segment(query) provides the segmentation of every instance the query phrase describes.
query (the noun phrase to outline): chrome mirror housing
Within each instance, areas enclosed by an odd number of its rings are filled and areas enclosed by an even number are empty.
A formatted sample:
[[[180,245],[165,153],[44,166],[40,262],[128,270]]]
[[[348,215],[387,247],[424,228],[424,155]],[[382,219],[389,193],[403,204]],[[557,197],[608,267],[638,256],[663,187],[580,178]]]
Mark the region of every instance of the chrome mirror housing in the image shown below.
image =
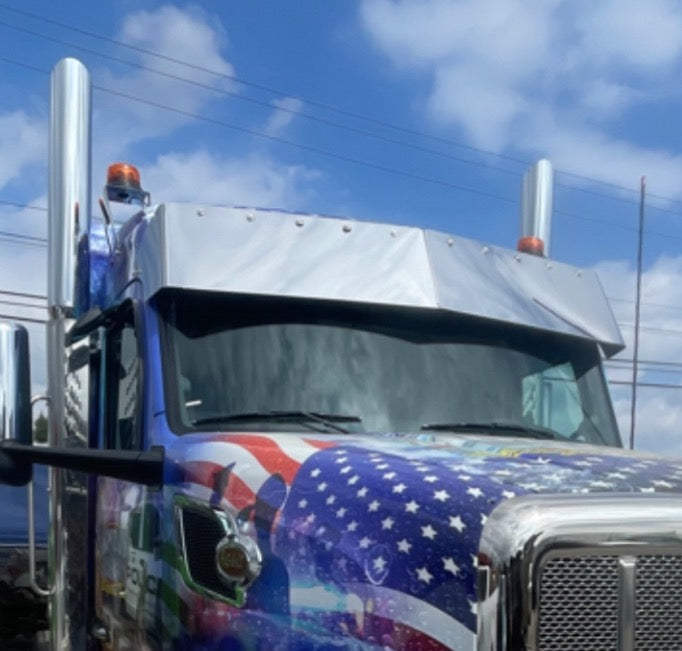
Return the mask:
[[[0,322],[0,442],[13,442],[30,445],[32,441],[30,367],[28,333],[23,326],[9,322]],[[0,450],[0,482],[15,485],[22,485],[31,480],[31,464],[15,459]]]

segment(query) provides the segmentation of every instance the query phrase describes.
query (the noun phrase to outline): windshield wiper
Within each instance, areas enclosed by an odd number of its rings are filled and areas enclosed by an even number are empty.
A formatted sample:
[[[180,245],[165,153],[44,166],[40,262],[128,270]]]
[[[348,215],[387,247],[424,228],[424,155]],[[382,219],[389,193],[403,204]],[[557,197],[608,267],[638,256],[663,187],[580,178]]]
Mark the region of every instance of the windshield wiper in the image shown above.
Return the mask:
[[[217,423],[252,421],[296,422],[309,425],[318,424],[328,429],[313,428],[317,431],[327,431],[331,429],[343,433],[349,433],[348,429],[336,423],[361,423],[361,417],[350,415],[295,410],[287,411],[272,411],[263,412],[247,412],[226,414],[195,419],[191,422],[193,426]]]
[[[492,435],[521,435],[527,437],[541,439],[558,439],[557,435],[553,430],[533,425],[526,425],[513,422],[497,421],[492,421],[488,422],[461,422],[424,424],[421,430],[443,431],[452,432],[486,432]]]

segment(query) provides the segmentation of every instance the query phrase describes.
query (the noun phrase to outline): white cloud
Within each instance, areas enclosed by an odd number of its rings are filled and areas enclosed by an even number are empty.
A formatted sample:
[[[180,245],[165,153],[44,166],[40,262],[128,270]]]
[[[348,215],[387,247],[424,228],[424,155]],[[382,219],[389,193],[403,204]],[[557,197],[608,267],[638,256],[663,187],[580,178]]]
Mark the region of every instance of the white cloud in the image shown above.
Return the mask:
[[[286,207],[290,209],[303,209],[312,197],[310,183],[319,177],[318,173],[305,167],[282,165],[267,157],[254,155],[243,158],[222,158],[205,151],[199,151],[189,154],[168,154],[160,156],[153,166],[144,170],[144,183],[152,193],[152,199],[161,197],[163,201],[186,201],[220,205],[247,205],[263,207]]]
[[[534,142],[540,151],[551,152],[550,157],[556,168],[606,182],[629,187],[638,187],[641,176],[647,176],[647,191],[653,194],[672,197],[682,195],[682,155],[662,150],[644,149],[627,141],[615,139],[595,129],[574,127],[562,128],[549,122],[543,123],[539,120],[536,124]]]
[[[581,104],[585,111],[592,115],[601,118],[617,115],[633,103],[643,98],[644,93],[625,84],[601,78],[585,82],[584,93],[580,100]]]
[[[498,85],[490,84],[488,80],[484,80],[470,67],[454,65],[440,68],[435,73],[433,91],[429,99],[428,104],[431,114],[442,124],[447,124],[454,119],[464,126],[473,141],[482,147],[493,149],[509,144],[512,132],[511,128],[519,115],[527,109],[525,98],[512,88],[503,84]],[[471,106],[479,107],[476,112],[470,110]]]
[[[638,450],[682,457],[682,410],[679,406],[679,390],[675,389],[656,390],[652,389],[640,388],[638,391],[637,404],[636,427],[634,443],[634,448]],[[613,391],[614,397],[614,408],[625,447],[629,447],[631,411],[630,392],[629,386],[627,391]]]
[[[547,16],[556,2],[527,3],[522,0],[466,0],[461,2],[448,0],[427,0],[419,2],[408,0],[366,0],[361,6],[361,16],[366,27],[380,49],[397,65],[408,68],[422,68],[462,59],[480,63],[487,62],[515,77],[538,68],[543,63],[539,55],[546,53],[551,36]]]
[[[649,74],[659,75],[668,71],[671,66],[676,63],[682,52],[682,8],[678,3],[668,0],[649,0],[645,3],[634,0],[603,0],[581,6],[581,11],[576,12],[576,24],[581,36],[577,45],[584,59],[594,66],[628,68],[633,66]]]
[[[152,11],[143,10],[127,15],[122,26],[120,38],[131,45],[197,66],[191,74],[195,80],[209,83],[215,81],[215,76],[204,72],[206,70],[229,76],[233,75],[233,67],[220,55],[220,49],[226,45],[226,35],[220,26],[220,22],[213,19],[198,8],[193,7],[182,10],[174,6],[166,5]],[[143,54],[141,59],[144,63],[167,72],[188,76],[188,67],[168,61],[163,61],[149,54]]]
[[[474,146],[499,152],[510,149],[551,158],[560,169],[623,185],[630,185],[645,173],[654,192],[671,196],[682,196],[682,158],[663,148],[632,143],[614,135],[620,130],[616,119],[627,109],[649,108],[651,101],[682,99],[677,81],[682,63],[682,6],[670,0],[582,2],[551,0],[530,3],[519,0],[364,0],[360,7],[360,20],[378,50],[399,69],[426,79],[431,88],[423,106],[441,128],[458,128]]]
[[[642,298],[638,380],[643,383],[682,384],[682,367],[666,366],[654,367],[643,362],[650,361],[682,363],[682,260],[682,256],[662,256],[642,274]],[[682,455],[682,389],[639,386],[637,393],[637,409],[635,447],[642,450]],[[595,266],[607,295],[616,300],[611,303],[618,322],[625,325],[623,333],[627,348],[617,357],[628,360],[633,357],[633,333],[636,274],[631,264],[620,261],[610,261]],[[611,385],[615,410],[624,444],[628,444],[630,429],[631,385]],[[633,368],[628,364],[608,365],[607,375],[611,381],[631,382]]]
[[[40,295],[45,296],[47,283],[47,248],[34,241],[23,241],[3,236],[0,245],[2,252],[0,256],[0,266],[1,290]],[[47,213],[28,210],[19,210],[4,208],[0,212],[0,230],[7,232],[17,232],[35,237],[46,237]],[[38,323],[18,321],[27,328],[30,337],[32,390],[33,394],[44,392],[46,382],[45,331],[44,327]],[[0,314],[2,319],[22,317],[39,320],[43,320],[47,317],[46,302],[42,300],[2,293],[0,297]],[[37,205],[45,205],[45,197],[40,197],[31,202]]]
[[[642,275],[640,351],[639,358],[645,360],[682,361],[682,309],[678,306],[682,306],[682,256],[664,256],[658,258]],[[596,269],[609,297],[619,299],[612,304],[619,323],[624,325],[623,332],[628,348],[625,355],[631,357],[633,344],[636,274],[631,265],[623,262],[610,262],[597,265]]]
[[[175,129],[193,120],[192,114],[199,113],[209,100],[220,96],[200,84],[234,92],[235,84],[227,78],[234,74],[234,66],[221,54],[227,39],[218,21],[197,8],[179,9],[172,6],[163,6],[153,11],[138,11],[126,16],[118,38],[141,50],[128,56],[146,68],[164,73],[160,75],[145,69],[128,69],[123,73],[113,73],[108,70],[100,70],[101,85],[129,97],[100,94],[102,109],[95,114],[98,137],[103,149],[110,152],[109,158],[114,158],[129,145],[145,138],[167,135]],[[166,57],[188,63],[191,67],[153,56],[143,51],[158,53]],[[154,105],[133,101],[128,97],[144,99]],[[172,106],[177,112],[164,111],[160,106]],[[182,83],[173,77],[188,79],[195,84]]]
[[[286,97],[281,99],[275,100],[272,103],[275,108],[266,125],[264,131],[270,135],[276,135],[288,127],[303,107],[303,103],[300,99],[292,97]]]
[[[37,164],[45,165],[47,150],[47,131],[46,124],[41,120],[31,118],[23,111],[18,110],[0,115],[0,189],[4,188],[11,181],[21,175],[27,166]]]

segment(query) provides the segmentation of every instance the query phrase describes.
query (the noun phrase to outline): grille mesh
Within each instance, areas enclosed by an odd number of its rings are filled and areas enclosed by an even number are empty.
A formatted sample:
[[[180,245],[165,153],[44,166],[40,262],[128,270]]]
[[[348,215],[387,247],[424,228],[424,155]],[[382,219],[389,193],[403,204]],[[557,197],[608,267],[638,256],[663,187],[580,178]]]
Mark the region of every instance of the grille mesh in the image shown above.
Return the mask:
[[[541,651],[617,651],[618,641],[618,602],[619,568],[618,556],[598,556],[596,557],[554,558],[545,565],[540,584],[538,647]]]
[[[662,649],[682,649],[682,556],[651,555],[638,557],[636,573],[636,610],[635,647],[637,651],[658,651]]]
[[[225,534],[224,529],[218,518],[206,510],[197,510],[190,508],[183,508],[182,512],[185,548],[189,575],[197,585],[233,600],[236,595],[235,590],[225,585],[218,575],[215,558],[216,547]]]
[[[542,571],[539,587],[538,629],[537,646],[538,651],[618,651],[619,611],[619,555],[603,555],[599,556],[561,557],[548,560]],[[682,556],[672,555],[636,556],[635,621],[635,651],[670,651],[682,649]]]

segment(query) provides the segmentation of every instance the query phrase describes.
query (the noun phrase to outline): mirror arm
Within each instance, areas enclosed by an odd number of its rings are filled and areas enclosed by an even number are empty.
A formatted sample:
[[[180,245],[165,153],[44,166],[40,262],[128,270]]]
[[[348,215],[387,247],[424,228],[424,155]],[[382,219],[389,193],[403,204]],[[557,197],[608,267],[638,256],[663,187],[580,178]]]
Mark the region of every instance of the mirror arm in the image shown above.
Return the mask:
[[[49,465],[71,470],[94,473],[118,479],[159,487],[163,485],[164,447],[153,445],[149,451],[106,450],[83,448],[71,448],[27,445],[10,441],[0,442],[0,456],[7,456],[11,461]]]

